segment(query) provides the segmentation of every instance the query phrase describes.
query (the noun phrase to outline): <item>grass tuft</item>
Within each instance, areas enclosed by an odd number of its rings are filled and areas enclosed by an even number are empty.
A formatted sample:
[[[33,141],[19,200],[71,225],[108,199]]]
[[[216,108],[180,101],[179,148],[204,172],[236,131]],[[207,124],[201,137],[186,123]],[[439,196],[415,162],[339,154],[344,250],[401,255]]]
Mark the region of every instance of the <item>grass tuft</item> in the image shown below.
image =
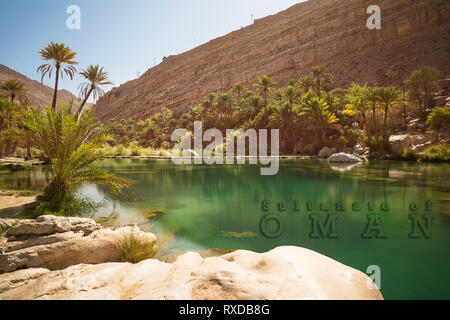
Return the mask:
[[[154,258],[157,252],[155,245],[152,243],[148,243],[144,240],[137,236],[133,233],[130,233],[123,236],[120,240],[117,245],[117,249],[119,252],[120,258],[122,262],[129,262],[135,264],[145,260]]]

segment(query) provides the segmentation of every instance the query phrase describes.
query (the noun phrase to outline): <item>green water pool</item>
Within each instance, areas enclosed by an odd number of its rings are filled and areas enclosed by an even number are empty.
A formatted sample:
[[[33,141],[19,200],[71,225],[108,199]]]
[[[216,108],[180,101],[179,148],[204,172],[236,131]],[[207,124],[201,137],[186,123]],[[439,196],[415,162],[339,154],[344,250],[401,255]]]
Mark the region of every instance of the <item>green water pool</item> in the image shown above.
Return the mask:
[[[311,249],[364,272],[371,266],[378,266],[381,271],[381,289],[385,299],[450,299],[450,166],[446,164],[425,164],[376,161],[358,166],[331,166],[327,161],[313,160],[282,160],[277,176],[260,176],[259,166],[214,166],[190,165],[176,166],[169,160],[110,160],[102,160],[98,165],[132,181],[134,186],[115,197],[101,187],[86,184],[79,191],[97,200],[108,199],[108,204],[99,214],[118,212],[123,223],[137,223],[145,229],[146,225],[158,234],[173,234],[174,240],[170,245],[174,251],[202,250],[210,248],[241,249],[263,252],[279,246],[294,245]],[[37,167],[32,170],[0,171],[0,185],[18,189],[40,188],[49,174],[47,167]],[[384,233],[366,232],[369,222]],[[148,214],[153,211],[157,212],[156,218],[148,219]]]

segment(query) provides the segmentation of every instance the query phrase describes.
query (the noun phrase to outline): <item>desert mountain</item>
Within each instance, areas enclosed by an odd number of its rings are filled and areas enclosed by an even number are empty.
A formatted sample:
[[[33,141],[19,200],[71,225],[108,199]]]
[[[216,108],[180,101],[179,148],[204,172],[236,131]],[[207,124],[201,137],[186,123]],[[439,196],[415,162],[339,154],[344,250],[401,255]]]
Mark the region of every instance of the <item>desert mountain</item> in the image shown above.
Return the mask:
[[[280,13],[257,20],[254,24],[209,42],[182,54],[165,58],[161,64],[149,70],[139,78],[115,88],[97,102],[96,111],[101,119],[144,118],[166,106],[176,113],[181,113],[191,105],[198,103],[207,93],[225,91],[240,82],[250,87],[263,75],[267,74],[281,85],[286,85],[289,79],[298,77],[309,72],[313,65],[324,65],[335,77],[335,86],[342,87],[350,85],[354,81],[371,84],[384,85],[400,84],[411,71],[422,65],[438,67],[444,75],[450,73],[450,0],[311,0],[298,4]],[[367,23],[369,16],[366,9],[371,5],[378,5],[381,9],[381,30],[369,30]]]
[[[24,83],[27,90],[27,94],[26,94],[32,106],[42,106],[46,104],[51,104],[53,96],[53,89],[45,85],[38,81],[29,79],[29,78],[1,64],[0,65],[0,82],[11,78],[20,80]],[[66,90],[58,90],[58,100],[70,101],[70,100],[74,99],[78,102],[79,100],[70,92]]]

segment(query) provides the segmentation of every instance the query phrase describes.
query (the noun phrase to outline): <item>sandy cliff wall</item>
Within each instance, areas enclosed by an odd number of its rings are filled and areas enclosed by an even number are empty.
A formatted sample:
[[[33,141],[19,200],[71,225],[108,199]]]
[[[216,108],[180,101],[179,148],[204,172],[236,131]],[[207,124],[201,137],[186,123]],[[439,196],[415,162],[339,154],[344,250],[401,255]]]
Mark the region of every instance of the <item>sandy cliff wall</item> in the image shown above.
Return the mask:
[[[264,74],[271,76],[281,85],[285,85],[290,78],[297,78],[307,73],[313,65],[324,65],[335,75],[335,86],[346,86],[354,81],[372,84],[398,84],[413,70],[421,65],[431,65],[437,67],[444,73],[450,73],[450,0],[308,0],[277,14],[258,20],[252,25],[211,41],[185,53],[165,58],[161,64],[149,70],[139,78],[112,90],[96,104],[97,114],[103,119],[122,118],[144,118],[164,107],[168,107],[177,114],[185,111],[189,105],[197,103],[208,93],[228,90],[236,83],[241,82],[250,87]],[[369,16],[366,12],[368,5],[380,5],[382,12],[382,30],[369,30],[365,24]]]

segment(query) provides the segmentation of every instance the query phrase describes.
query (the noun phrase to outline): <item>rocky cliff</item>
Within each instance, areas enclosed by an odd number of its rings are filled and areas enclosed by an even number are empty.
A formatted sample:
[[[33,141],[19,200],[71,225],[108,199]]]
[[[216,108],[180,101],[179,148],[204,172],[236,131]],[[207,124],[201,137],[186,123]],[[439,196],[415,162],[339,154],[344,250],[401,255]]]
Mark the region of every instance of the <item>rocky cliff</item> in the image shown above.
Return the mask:
[[[25,76],[9,68],[4,65],[0,64],[0,83],[8,79],[17,79],[23,82],[27,91],[26,95],[33,106],[42,106],[46,104],[51,104],[54,90],[38,81],[32,80]],[[67,102],[73,99],[78,100],[72,93],[66,90],[58,90],[58,101],[63,100]]]
[[[112,90],[97,103],[96,109],[100,119],[125,118],[144,118],[166,106],[176,113],[184,112],[188,106],[199,102],[206,93],[226,91],[236,83],[241,82],[250,87],[264,74],[271,76],[281,85],[285,85],[290,78],[297,78],[307,73],[313,65],[324,65],[335,77],[335,86],[344,87],[354,81],[379,85],[398,84],[413,70],[421,65],[437,66],[444,74],[450,73],[450,0],[310,0],[298,4],[280,13],[257,20],[252,25],[211,41],[185,53],[165,58],[161,64],[149,70],[139,78]],[[366,12],[369,5],[379,5],[381,9],[381,30],[368,30],[366,23],[370,15]]]

